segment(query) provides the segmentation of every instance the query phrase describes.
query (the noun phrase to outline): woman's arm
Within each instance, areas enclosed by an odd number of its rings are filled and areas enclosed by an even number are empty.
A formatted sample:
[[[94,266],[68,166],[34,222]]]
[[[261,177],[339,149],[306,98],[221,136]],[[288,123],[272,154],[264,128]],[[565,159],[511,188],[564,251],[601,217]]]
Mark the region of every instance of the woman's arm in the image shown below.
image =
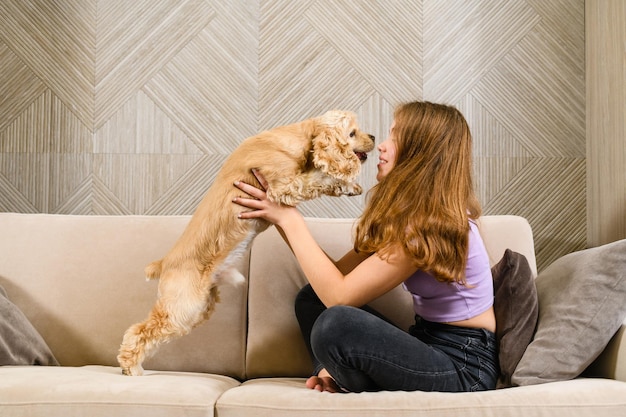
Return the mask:
[[[345,275],[352,271],[355,267],[370,256],[371,256],[371,253],[358,253],[353,249],[346,253],[343,257],[338,260],[333,260],[327,253],[326,255],[334,264],[341,272],[341,273]],[[284,232],[280,227],[276,226],[277,230],[287,245],[292,249],[290,244]]]
[[[348,252],[341,258],[335,262],[335,266],[345,275],[352,271],[361,263],[372,255],[371,253],[358,253],[353,249]]]
[[[274,224],[281,229],[304,273],[316,293],[326,306],[339,305],[361,306],[389,291],[409,277],[416,270],[411,261],[401,250],[384,260],[377,255],[369,256],[351,251],[335,264],[324,252],[313,238],[300,212],[294,207],[276,204],[267,199],[265,191],[239,181],[236,186],[253,198],[236,198],[233,202],[253,210],[240,213],[239,217],[243,219],[262,218]],[[264,181],[259,181],[265,187]]]

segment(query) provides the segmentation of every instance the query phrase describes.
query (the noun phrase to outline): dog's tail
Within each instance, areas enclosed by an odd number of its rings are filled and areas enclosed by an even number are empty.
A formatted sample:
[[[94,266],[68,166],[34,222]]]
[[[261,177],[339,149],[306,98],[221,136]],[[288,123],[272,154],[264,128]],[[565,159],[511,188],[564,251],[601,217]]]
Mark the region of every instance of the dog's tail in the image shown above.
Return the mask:
[[[146,280],[150,280],[159,279],[161,274],[162,268],[162,260],[158,260],[151,263],[144,269],[145,277],[146,275]]]

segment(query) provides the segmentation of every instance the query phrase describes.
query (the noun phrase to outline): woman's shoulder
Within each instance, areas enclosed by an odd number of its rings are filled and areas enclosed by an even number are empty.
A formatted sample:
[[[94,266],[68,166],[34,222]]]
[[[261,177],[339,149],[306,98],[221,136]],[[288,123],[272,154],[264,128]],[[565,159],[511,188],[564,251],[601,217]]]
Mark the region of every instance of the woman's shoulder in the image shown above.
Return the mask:
[[[470,220],[470,226],[468,248],[467,267],[467,275],[491,275],[491,272],[489,258],[487,251],[477,225],[475,221]]]

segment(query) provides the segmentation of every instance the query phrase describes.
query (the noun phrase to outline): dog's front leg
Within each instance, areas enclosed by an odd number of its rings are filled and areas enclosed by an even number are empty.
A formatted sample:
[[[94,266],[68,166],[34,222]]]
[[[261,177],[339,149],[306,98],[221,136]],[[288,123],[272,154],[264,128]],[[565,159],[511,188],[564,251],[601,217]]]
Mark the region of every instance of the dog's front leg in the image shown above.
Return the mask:
[[[362,193],[362,188],[359,184],[351,182],[339,182],[339,184],[338,188],[340,191],[340,195],[354,196],[363,194]]]
[[[317,171],[311,171],[300,174],[293,178],[282,178],[276,181],[270,183],[267,193],[270,200],[287,205],[295,205],[303,201],[316,198],[322,195],[337,196],[346,195],[353,196],[362,194],[362,188],[358,183],[342,181]]]

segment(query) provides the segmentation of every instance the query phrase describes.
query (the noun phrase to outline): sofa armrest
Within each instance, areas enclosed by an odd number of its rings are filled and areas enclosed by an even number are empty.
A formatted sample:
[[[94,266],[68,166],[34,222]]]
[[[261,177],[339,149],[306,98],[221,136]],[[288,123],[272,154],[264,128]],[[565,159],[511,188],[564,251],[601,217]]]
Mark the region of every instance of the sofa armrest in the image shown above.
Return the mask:
[[[593,362],[585,372],[585,376],[608,378],[626,382],[626,320],[625,320],[599,357]]]

